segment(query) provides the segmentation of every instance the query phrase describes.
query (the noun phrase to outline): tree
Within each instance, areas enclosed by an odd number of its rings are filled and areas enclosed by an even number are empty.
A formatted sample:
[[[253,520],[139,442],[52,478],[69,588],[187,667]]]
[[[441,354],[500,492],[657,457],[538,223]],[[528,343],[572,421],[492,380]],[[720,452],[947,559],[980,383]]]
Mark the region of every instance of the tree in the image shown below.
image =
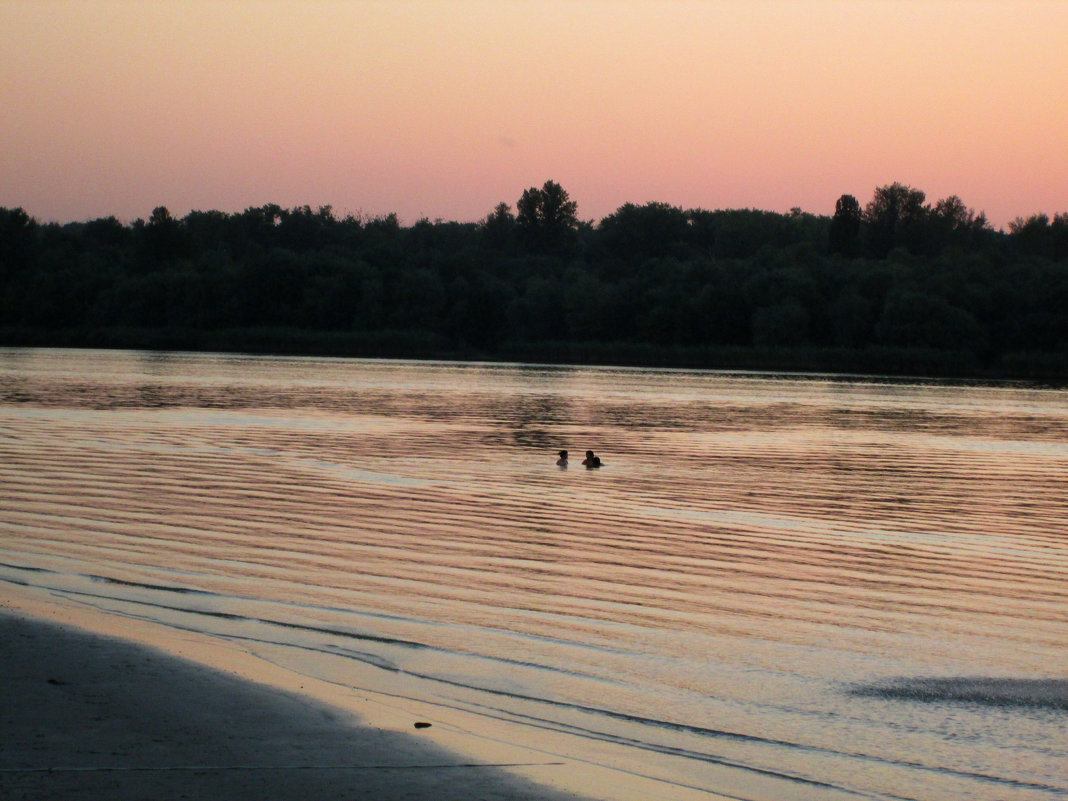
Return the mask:
[[[486,241],[489,246],[499,249],[505,249],[512,243],[516,226],[516,219],[509,205],[501,201],[495,208],[493,212],[484,219],[481,224],[481,229]]]
[[[277,242],[279,246],[300,252],[314,249],[323,245],[328,239],[335,222],[331,205],[321,206],[314,211],[307,205],[282,211],[276,227]]]
[[[1053,246],[1052,257],[1057,260],[1064,260],[1068,259],[1068,213],[1056,214],[1051,225],[1052,244]]]
[[[110,248],[118,248],[125,244],[129,237],[129,230],[112,215],[105,218],[94,219],[84,224],[83,233],[87,247],[98,250]]]
[[[971,245],[977,234],[990,227],[984,212],[977,215],[974,210],[967,207],[960,197],[953,195],[938,201],[928,215],[931,231],[940,248],[955,244],[960,245]]]
[[[144,253],[151,269],[156,269],[166,262],[171,261],[185,255],[188,243],[185,230],[180,222],[174,218],[166,207],[160,206],[153,209],[152,213],[143,230]]]
[[[0,279],[7,280],[16,273],[24,269],[31,261],[30,257],[36,241],[38,223],[20,207],[12,209],[0,208]]]
[[[828,248],[830,253],[850,257],[858,255],[862,215],[860,204],[853,195],[844,194],[837,201],[834,215],[830,223]]]
[[[808,337],[809,315],[803,305],[796,298],[787,298],[774,304],[759,308],[753,313],[752,326],[753,343],[758,346],[797,346],[805,343]]]
[[[627,203],[602,220],[598,229],[605,246],[615,255],[636,260],[667,256],[683,246],[688,236],[690,227],[686,212],[681,209],[662,202],[651,202],[641,206]]]
[[[973,211],[969,210],[959,196],[952,195],[938,201],[932,211],[932,216],[950,230],[955,230],[968,227],[974,219],[975,215]]]
[[[1018,217],[1009,223],[1009,228],[1014,245],[1020,252],[1028,254],[1049,257],[1052,253],[1052,242],[1050,218],[1044,213],[1031,215],[1027,218]]]
[[[881,316],[875,328],[876,335],[882,344],[910,348],[926,348],[969,351],[978,354],[985,350],[987,337],[985,330],[971,314],[939,297],[933,297],[927,293],[909,289],[893,291],[887,298]]]
[[[928,209],[924,206],[925,192],[900,183],[876,188],[873,198],[864,211],[863,219],[867,226],[869,253],[878,258],[883,258],[896,247],[904,246],[913,249],[918,244]]]
[[[550,180],[540,189],[532,187],[524,191],[517,204],[517,225],[526,242],[535,249],[544,250],[558,250],[569,242],[578,226],[577,211],[577,203],[570,200],[568,193],[558,184]]]

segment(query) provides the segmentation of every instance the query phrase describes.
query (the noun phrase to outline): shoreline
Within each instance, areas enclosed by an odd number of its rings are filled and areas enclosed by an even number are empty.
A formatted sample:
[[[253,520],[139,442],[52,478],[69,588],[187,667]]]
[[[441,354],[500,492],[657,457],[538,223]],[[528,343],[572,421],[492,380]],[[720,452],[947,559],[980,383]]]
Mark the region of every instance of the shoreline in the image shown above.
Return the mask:
[[[579,801],[580,796],[542,786],[505,770],[516,763],[472,761],[417,734],[371,725],[346,710],[173,656],[161,650],[36,617],[5,603],[0,609],[0,718],[5,735],[0,752],[0,796],[6,799],[133,799],[178,797],[208,801],[256,797],[278,799],[433,798],[437,801],[469,799],[529,799],[533,801]],[[543,757],[540,764],[525,763],[524,768],[551,772],[562,764]]]
[[[276,328],[249,328],[218,330],[123,328],[44,330],[0,328],[0,347],[34,349],[88,349],[162,352],[223,353],[258,356],[352,358],[536,364],[591,367],[602,366],[753,372],[781,372],[816,375],[974,382],[1022,382],[1061,387],[1068,383],[1068,360],[1062,354],[1036,351],[1005,352],[992,360],[979,360],[970,352],[924,348],[884,347],[849,348],[825,346],[787,347],[743,345],[673,346],[624,342],[503,342],[489,348],[455,347],[429,338],[419,331],[390,331],[365,333]]]
[[[722,801],[760,796],[765,780],[726,769],[716,790],[656,777],[659,771],[605,745],[586,754],[570,734],[490,716],[474,715],[408,691],[411,678],[390,673],[388,690],[374,668],[356,666],[344,685],[303,675],[238,642],[101,611],[46,595],[34,587],[5,584],[0,592],[0,728],[6,735],[0,747],[0,799],[15,801],[62,798],[66,801],[126,801],[180,797],[192,801],[225,801],[255,797],[299,801],[317,798],[456,801]],[[222,765],[215,756],[236,753]],[[78,700],[76,704],[61,703],[65,694]]]

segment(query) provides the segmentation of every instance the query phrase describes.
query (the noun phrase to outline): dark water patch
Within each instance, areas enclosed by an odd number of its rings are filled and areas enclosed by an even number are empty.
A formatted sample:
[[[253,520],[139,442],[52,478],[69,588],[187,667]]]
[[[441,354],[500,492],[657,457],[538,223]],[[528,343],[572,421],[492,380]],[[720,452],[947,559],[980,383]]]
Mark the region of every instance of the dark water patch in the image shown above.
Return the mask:
[[[856,687],[850,693],[857,696],[936,703],[954,702],[980,704],[984,706],[1013,708],[1018,707],[1068,711],[1068,679],[1029,679],[974,677],[921,678],[900,678],[894,681]]]
[[[8,563],[0,563],[0,568],[4,568],[21,571],[43,573],[57,573],[54,571],[44,568],[28,566],[16,565]]]
[[[117,585],[140,589],[147,589],[184,594],[210,596],[217,596],[217,594],[197,589],[132,581],[92,574],[81,574],[92,581]]]

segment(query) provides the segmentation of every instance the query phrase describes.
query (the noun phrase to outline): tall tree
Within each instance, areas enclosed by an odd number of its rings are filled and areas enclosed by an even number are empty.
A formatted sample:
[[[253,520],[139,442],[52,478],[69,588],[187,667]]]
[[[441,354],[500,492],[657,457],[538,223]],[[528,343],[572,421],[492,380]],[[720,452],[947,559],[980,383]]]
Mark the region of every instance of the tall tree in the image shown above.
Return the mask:
[[[929,218],[931,233],[935,245],[940,249],[954,244],[962,246],[970,245],[978,234],[988,229],[989,224],[984,213],[977,214],[973,209],[968,208],[958,195],[952,195],[938,201],[930,211]]]
[[[548,180],[541,189],[532,187],[524,191],[517,204],[517,224],[525,240],[536,249],[553,250],[562,248],[572,237],[578,226],[577,211],[577,202],[570,200],[567,192],[556,182]]]
[[[862,217],[862,211],[859,203],[853,195],[844,194],[837,200],[835,211],[830,224],[828,249],[831,253],[850,257],[858,255]]]
[[[928,210],[924,205],[926,196],[923,191],[895,182],[894,184],[877,188],[864,213],[863,219],[867,226],[869,250],[874,257],[883,258],[893,249],[900,246],[915,246],[922,235],[922,229]]]

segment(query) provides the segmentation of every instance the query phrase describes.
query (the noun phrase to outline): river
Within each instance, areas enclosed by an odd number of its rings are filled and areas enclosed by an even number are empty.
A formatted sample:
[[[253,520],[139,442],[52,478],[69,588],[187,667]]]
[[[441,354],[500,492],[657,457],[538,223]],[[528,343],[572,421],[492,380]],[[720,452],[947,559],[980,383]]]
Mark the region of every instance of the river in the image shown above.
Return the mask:
[[[1033,801],[1068,798],[1068,391],[1044,387],[698,371],[2,348],[0,359],[0,586],[27,586],[105,612],[235,641],[294,671],[344,685],[354,663],[381,674],[380,691],[402,676],[427,703],[564,737],[570,755],[672,787],[755,798]],[[579,464],[588,448],[604,459],[597,471]],[[555,465],[561,447],[572,451],[567,469]]]

